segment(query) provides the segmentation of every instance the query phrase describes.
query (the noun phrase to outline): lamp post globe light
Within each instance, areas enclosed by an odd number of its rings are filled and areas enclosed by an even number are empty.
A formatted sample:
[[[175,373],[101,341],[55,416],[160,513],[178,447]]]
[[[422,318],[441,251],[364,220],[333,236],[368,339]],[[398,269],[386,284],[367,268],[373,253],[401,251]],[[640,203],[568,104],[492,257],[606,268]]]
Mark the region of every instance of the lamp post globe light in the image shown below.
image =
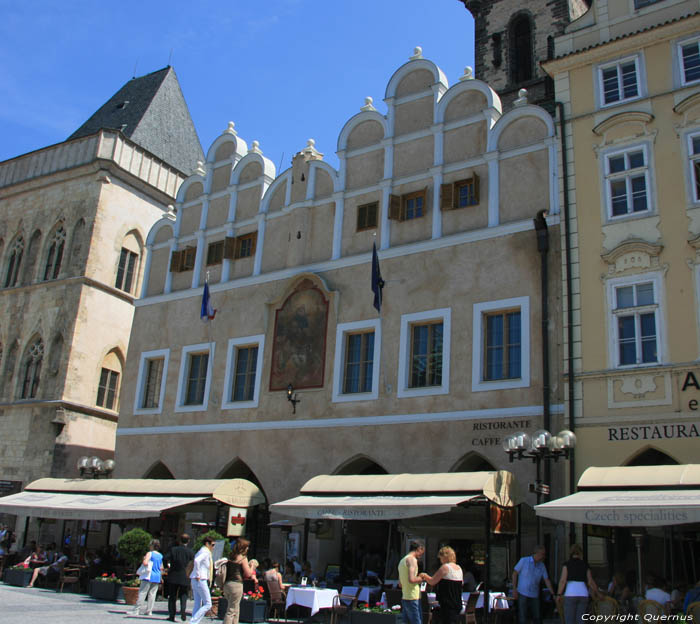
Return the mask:
[[[536,465],[536,480],[534,484],[530,484],[530,490],[536,493],[538,506],[542,501],[542,495],[550,493],[550,485],[542,482],[541,475],[541,462],[553,459],[556,463],[560,458],[569,459],[576,444],[576,436],[571,430],[562,430],[556,436],[544,429],[535,431],[531,436],[525,432],[517,432],[506,437],[502,443],[503,449],[509,456],[509,461],[531,459]],[[541,519],[538,515],[537,520],[537,542],[541,543],[542,538]]]
[[[116,465],[114,460],[112,459],[103,460],[96,456],[83,456],[78,459],[76,466],[81,477],[88,476],[95,478],[102,476],[108,477],[113,471]]]

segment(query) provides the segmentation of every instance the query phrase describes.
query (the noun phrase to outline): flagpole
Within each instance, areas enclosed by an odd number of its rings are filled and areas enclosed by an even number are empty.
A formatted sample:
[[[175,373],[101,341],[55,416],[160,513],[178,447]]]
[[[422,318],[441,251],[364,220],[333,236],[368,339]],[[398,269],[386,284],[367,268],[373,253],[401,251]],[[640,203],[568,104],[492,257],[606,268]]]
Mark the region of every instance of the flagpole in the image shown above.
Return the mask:
[[[211,335],[211,327],[212,323],[210,322],[206,323],[207,327],[207,334],[208,332],[210,355],[213,343]],[[209,278],[210,276],[210,270],[206,270],[205,283],[208,289]],[[209,362],[209,366],[213,366],[213,361]]]

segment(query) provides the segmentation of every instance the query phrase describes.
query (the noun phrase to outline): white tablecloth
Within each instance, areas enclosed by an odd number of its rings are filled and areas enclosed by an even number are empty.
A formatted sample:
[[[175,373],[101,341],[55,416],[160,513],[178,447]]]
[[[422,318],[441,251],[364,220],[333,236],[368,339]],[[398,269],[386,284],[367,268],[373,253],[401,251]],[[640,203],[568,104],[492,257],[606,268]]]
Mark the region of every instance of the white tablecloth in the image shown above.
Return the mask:
[[[340,594],[351,596],[355,596],[358,598],[358,602],[363,603],[369,603],[371,594],[380,592],[380,586],[343,586]]]
[[[504,592],[489,592],[489,611],[496,609],[508,609],[509,605]],[[483,608],[484,604],[484,592],[479,592],[479,597],[474,608]],[[466,603],[470,596],[470,592],[464,592],[462,595],[462,600]],[[429,593],[428,596],[429,600],[433,602],[436,600],[436,593]],[[464,607],[461,612],[464,613]]]
[[[315,614],[321,609],[332,607],[334,597],[338,595],[337,590],[331,589],[321,589],[310,587],[290,587],[287,592],[286,609],[294,604],[306,607],[311,609],[311,615]]]

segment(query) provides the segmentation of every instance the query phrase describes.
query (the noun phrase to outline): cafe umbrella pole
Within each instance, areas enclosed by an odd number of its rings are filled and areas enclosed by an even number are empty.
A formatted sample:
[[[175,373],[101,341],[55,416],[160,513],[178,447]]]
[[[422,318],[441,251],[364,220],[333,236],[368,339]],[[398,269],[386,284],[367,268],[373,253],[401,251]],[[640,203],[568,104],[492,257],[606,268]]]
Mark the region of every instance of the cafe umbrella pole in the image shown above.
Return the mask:
[[[487,499],[484,505],[485,511],[485,546],[484,577],[482,586],[484,599],[483,602],[484,613],[483,620],[483,624],[489,624],[490,598],[490,528],[491,523],[490,510],[490,504]]]

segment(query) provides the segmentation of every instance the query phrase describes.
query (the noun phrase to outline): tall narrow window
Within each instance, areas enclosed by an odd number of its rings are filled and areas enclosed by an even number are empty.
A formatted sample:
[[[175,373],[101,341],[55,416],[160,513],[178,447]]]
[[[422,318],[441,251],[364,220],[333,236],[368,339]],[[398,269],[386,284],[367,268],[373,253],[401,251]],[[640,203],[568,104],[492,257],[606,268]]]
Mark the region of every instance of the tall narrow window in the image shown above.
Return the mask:
[[[608,192],[609,214],[611,218],[649,211],[650,207],[649,186],[648,176],[649,172],[646,155],[646,151],[642,146],[624,151],[607,155],[605,161]]]
[[[186,381],[184,404],[190,406],[203,404],[206,384],[209,355],[208,353],[189,354],[188,370]]]
[[[688,142],[690,163],[691,171],[690,171],[693,196],[693,201],[700,202],[700,134],[696,134],[688,136]]]
[[[145,409],[159,408],[164,362],[164,357],[147,359],[146,364],[146,369],[142,403],[141,407]]]
[[[122,247],[121,251],[117,273],[115,287],[128,293],[131,293],[132,289],[136,264],[138,256],[135,252]]]
[[[488,381],[520,378],[521,374],[521,314],[519,310],[499,312],[486,315],[484,326],[486,334],[484,340],[485,354],[484,380]]]
[[[97,406],[107,408],[105,409],[113,410],[115,406],[118,387],[119,373],[115,371],[106,368],[102,368],[98,389],[97,398],[96,402]]]
[[[66,233],[63,227],[59,227],[54,233],[50,242],[47,254],[43,280],[45,281],[57,279],[60,271],[64,250],[66,237]]]
[[[691,42],[683,43],[680,47],[680,54],[682,77],[683,84],[689,84],[700,80],[700,40],[695,40]]]
[[[435,322],[437,323],[417,324],[413,325],[411,329],[411,366],[410,387],[415,388],[433,386],[441,386],[442,380],[443,322]]]
[[[23,380],[19,398],[26,399],[36,398],[40,379],[41,369],[44,351],[43,341],[39,339],[31,346],[25,359],[23,370]]]
[[[624,366],[653,363],[658,362],[657,337],[657,305],[653,281],[615,287],[615,308],[614,313],[617,323],[617,336],[618,366]]]
[[[602,66],[599,69],[599,79],[602,96],[602,101],[603,105],[613,104],[635,98],[640,95],[639,80],[639,70],[637,57]]]
[[[258,351],[258,345],[253,346],[241,347],[236,348],[236,360],[231,393],[231,401],[251,401],[254,399]]]
[[[4,288],[16,286],[19,275],[24,249],[24,239],[20,236],[15,240],[10,252],[6,273]]]
[[[354,393],[367,393],[372,391],[374,351],[374,331],[359,333],[350,333],[346,335],[345,356],[345,366],[343,388],[343,393],[347,394]]]
[[[510,56],[511,82],[515,85],[532,79],[533,63],[532,29],[529,17],[525,15],[520,15],[514,19],[510,26],[509,39],[510,44],[509,48]]]

